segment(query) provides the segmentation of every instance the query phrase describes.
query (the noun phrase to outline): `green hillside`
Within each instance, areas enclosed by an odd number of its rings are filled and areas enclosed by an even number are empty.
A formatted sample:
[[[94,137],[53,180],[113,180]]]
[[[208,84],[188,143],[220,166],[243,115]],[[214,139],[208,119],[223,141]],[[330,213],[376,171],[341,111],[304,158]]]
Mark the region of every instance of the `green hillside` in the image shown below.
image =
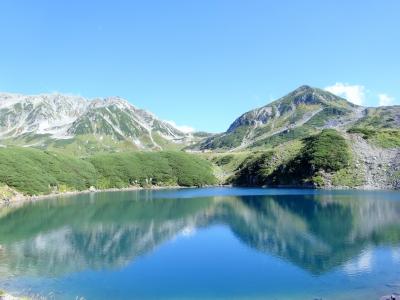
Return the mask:
[[[110,188],[115,187],[120,188],[132,185],[139,185],[143,186],[150,185],[163,185],[196,186],[210,185],[215,183],[215,179],[212,171],[211,164],[197,156],[182,152],[164,151],[162,152],[130,152],[98,155],[90,157],[86,160],[91,163],[97,171],[97,179],[96,186],[100,188]]]
[[[0,194],[10,194],[9,187],[27,194],[40,194],[87,189],[92,186],[102,189],[134,186],[167,185],[200,186],[215,183],[241,185],[273,185],[319,187],[331,187],[400,188],[400,106],[362,107],[324,90],[307,86],[303,86],[266,105],[249,111],[236,118],[225,132],[217,134],[209,134],[205,132],[186,133],[117,97],[87,101],[81,97],[48,95],[33,97],[17,95],[11,96],[12,103],[0,111],[0,187],[4,186]],[[61,121],[66,121],[66,126],[54,126]],[[40,121],[45,114],[49,124]]]
[[[191,148],[203,150],[215,150],[222,151],[226,150],[251,148],[268,146],[273,147],[287,141],[303,138],[319,131],[325,126],[336,126],[351,116],[359,107],[345,100],[326,91],[320,89],[307,86],[302,86],[283,97],[264,106],[245,113],[234,121],[226,132],[210,137],[191,147]]]
[[[30,195],[37,194],[45,194],[57,189],[62,190],[68,189],[79,190],[83,190],[95,184],[97,173],[93,165],[83,160],[70,156],[28,148],[10,147],[10,148],[0,148],[0,182],[1,182],[19,191]]]
[[[20,192],[30,195],[46,194],[57,191],[61,192],[87,189],[92,186],[99,188],[117,188],[128,187],[132,185],[143,186],[160,185],[201,186],[216,183],[210,163],[196,156],[180,152],[131,152],[97,155],[82,159],[64,154],[30,148],[10,147],[0,149],[0,184],[6,185]]]
[[[346,179],[346,185],[352,186],[361,184],[356,173],[349,171],[352,161],[352,155],[349,145],[338,131],[331,129],[325,129],[321,133],[304,138],[302,141],[303,146],[299,146],[295,147],[291,144],[287,144],[286,148],[255,153],[247,157],[237,169],[235,173],[229,180],[232,184],[239,185],[275,185],[320,186],[326,183],[327,178],[334,180],[336,173],[340,172],[342,180]],[[341,182],[335,182],[338,186]]]
[[[367,108],[365,111],[364,116],[357,121],[352,127],[348,129],[348,133],[360,134],[367,141],[380,147],[387,148],[396,148],[400,147],[400,106],[389,106],[385,107],[381,107]]]
[[[355,127],[358,127],[371,129],[394,128],[400,128],[400,106],[385,106],[383,107],[377,107],[367,108],[365,111],[365,116],[356,122]]]

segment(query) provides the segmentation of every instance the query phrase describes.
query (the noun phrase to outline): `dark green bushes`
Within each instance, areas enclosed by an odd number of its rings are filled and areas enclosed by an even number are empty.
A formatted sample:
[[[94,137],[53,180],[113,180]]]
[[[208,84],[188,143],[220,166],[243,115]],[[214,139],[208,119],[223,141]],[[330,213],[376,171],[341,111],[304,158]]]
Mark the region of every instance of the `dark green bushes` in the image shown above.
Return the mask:
[[[348,109],[337,107],[325,107],[323,110],[314,116],[307,122],[305,124],[306,126],[321,127],[325,125],[327,121],[328,121],[333,118],[342,116],[346,115],[349,111]]]
[[[315,170],[323,170],[327,172],[337,171],[349,165],[350,153],[349,148],[344,138],[334,129],[325,129],[319,134],[309,137],[305,139],[305,146],[301,158],[302,162],[308,169]]]
[[[263,153],[245,160],[239,168],[236,174],[231,179],[233,184],[244,185],[316,185],[320,186],[324,184],[324,179],[321,177],[320,172],[333,173],[343,169],[349,166],[351,157],[349,147],[344,139],[336,130],[330,129],[325,129],[319,134],[303,139],[304,145],[298,154],[288,161],[284,161],[276,163],[275,155],[273,151]]]
[[[62,154],[28,148],[10,147],[12,148],[0,148],[0,182],[5,184],[19,191],[29,195],[49,193],[54,190],[62,191],[75,190],[84,190],[92,186],[99,188],[120,188],[135,185],[147,186],[152,185],[167,185],[198,186],[214,184],[215,180],[210,164],[199,157],[181,152],[130,152],[98,155],[82,159]]]
[[[94,166],[98,172],[98,179],[97,184],[100,188],[125,187],[135,184],[144,186],[149,185],[169,185],[192,186],[198,186],[214,184],[215,181],[210,164],[206,161],[196,156],[180,152],[128,152],[126,153],[119,153],[98,155],[88,158],[88,159]]]
[[[286,165],[280,167],[271,175],[273,184],[278,184],[323,186],[325,182],[320,172],[329,173],[334,173],[349,166],[351,157],[349,147],[344,138],[334,129],[326,129],[316,135],[303,139],[304,146],[300,153],[295,157]]]
[[[234,155],[230,154],[222,156],[218,157],[215,157],[212,161],[218,166],[223,166],[228,164],[234,159]]]
[[[249,156],[239,165],[238,170],[235,176],[231,179],[235,185],[251,185],[258,186],[267,184],[269,180],[269,176],[271,172],[272,165],[273,151],[267,151],[269,152],[257,153]]]
[[[43,194],[48,193],[57,187],[62,187],[66,189],[82,190],[94,185],[96,176],[96,171],[91,164],[82,160],[73,157],[30,148],[21,148],[13,147],[11,148],[4,148],[0,149],[0,182],[7,184],[7,185],[27,194]]]

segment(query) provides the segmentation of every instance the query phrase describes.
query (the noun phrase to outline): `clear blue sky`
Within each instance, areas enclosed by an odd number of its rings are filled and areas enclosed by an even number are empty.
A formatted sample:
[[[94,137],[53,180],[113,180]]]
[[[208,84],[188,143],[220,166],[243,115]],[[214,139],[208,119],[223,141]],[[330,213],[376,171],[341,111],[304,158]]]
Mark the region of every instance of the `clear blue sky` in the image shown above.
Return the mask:
[[[163,119],[173,120],[180,125],[190,125],[197,129],[215,132],[225,130],[234,119],[247,110],[263,105],[303,84],[324,88],[336,84],[337,91],[350,93],[365,105],[378,105],[380,98],[382,103],[400,103],[400,1],[336,0],[318,1],[255,1],[214,0],[122,1],[36,1],[2,0],[0,4],[0,92],[36,93],[55,92],[78,94],[87,97],[122,96],[137,106],[151,111]]]

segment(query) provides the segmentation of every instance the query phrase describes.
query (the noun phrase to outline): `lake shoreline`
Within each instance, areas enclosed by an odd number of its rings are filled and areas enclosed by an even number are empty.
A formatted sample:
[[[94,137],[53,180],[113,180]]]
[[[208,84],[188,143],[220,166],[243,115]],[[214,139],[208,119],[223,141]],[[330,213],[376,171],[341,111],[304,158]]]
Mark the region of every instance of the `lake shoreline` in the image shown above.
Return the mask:
[[[191,187],[185,186],[151,186],[147,187],[135,186],[130,186],[132,187],[118,188],[98,189],[90,188],[85,190],[79,191],[55,192],[49,194],[41,195],[35,195],[31,196],[27,195],[23,195],[22,193],[16,192],[18,193],[7,201],[3,200],[0,204],[0,206],[11,205],[16,205],[25,203],[30,202],[34,202],[51,198],[57,197],[61,197],[87,194],[105,192],[135,191],[144,190],[180,189],[187,188],[199,188],[196,186]],[[208,185],[204,187],[209,187]]]
[[[299,185],[289,185],[259,186],[245,185],[241,186],[237,185],[231,185],[215,184],[217,185],[195,186],[160,186],[154,185],[146,187],[138,186],[133,186],[121,188],[95,189],[97,188],[92,187],[88,189],[80,191],[54,192],[49,194],[41,195],[32,195],[34,196],[24,195],[19,192],[15,191],[15,195],[6,200],[0,198],[0,207],[10,205],[15,205],[43,200],[56,197],[61,197],[88,194],[92,193],[109,192],[131,191],[148,190],[161,190],[193,188],[223,187],[252,188],[261,188],[266,189],[270,188],[285,189],[298,189],[321,190],[343,190],[388,191],[399,191],[396,189],[387,189],[368,185],[356,187],[340,186],[334,186],[318,187]]]
[[[217,185],[193,186],[181,186],[177,185],[167,186],[160,186],[154,185],[145,187],[139,186],[133,186],[121,188],[114,188],[100,189],[90,188],[85,190],[79,191],[55,192],[49,194],[41,195],[32,195],[34,196],[24,195],[20,192],[16,192],[16,195],[12,197],[6,201],[0,198],[0,208],[6,206],[15,205],[19,205],[30,202],[34,202],[43,200],[51,198],[64,197],[79,195],[90,194],[105,192],[113,192],[134,191],[138,191],[147,190],[151,191],[156,190],[164,190],[198,188],[224,187],[234,187],[236,186],[229,185],[215,184]],[[263,188],[262,186],[257,188]]]
[[[388,188],[376,186],[368,185],[357,186],[353,187],[347,186],[333,186],[333,185],[317,187],[318,186],[304,185],[264,185],[260,186],[254,185],[219,185],[222,186],[228,187],[251,188],[268,188],[287,189],[291,189],[326,190],[342,190],[375,191],[399,191],[399,189],[393,188]]]

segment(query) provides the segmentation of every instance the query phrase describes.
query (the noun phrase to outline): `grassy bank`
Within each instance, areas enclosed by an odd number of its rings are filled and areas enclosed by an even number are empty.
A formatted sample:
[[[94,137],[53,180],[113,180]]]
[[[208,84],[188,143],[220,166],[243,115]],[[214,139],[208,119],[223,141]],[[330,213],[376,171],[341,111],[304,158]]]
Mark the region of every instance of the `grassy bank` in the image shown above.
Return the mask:
[[[133,152],[104,154],[82,158],[78,158],[63,154],[29,148],[9,147],[0,149],[0,185],[5,185],[27,195],[40,195],[54,192],[81,191],[93,186],[99,189],[128,187],[132,185],[145,186],[155,185],[168,186],[172,185],[187,186],[200,186],[214,184],[215,180],[210,163],[196,156],[181,152]]]
[[[197,156],[181,152],[167,152],[132,152],[109,154],[98,155],[88,158],[87,161],[91,163],[97,171],[97,176],[96,187],[101,188],[111,188],[115,187],[120,188],[132,185],[138,185],[142,186],[151,185],[164,185],[168,186],[172,185],[187,186],[201,186],[215,184],[215,178],[212,172],[211,164]]]

